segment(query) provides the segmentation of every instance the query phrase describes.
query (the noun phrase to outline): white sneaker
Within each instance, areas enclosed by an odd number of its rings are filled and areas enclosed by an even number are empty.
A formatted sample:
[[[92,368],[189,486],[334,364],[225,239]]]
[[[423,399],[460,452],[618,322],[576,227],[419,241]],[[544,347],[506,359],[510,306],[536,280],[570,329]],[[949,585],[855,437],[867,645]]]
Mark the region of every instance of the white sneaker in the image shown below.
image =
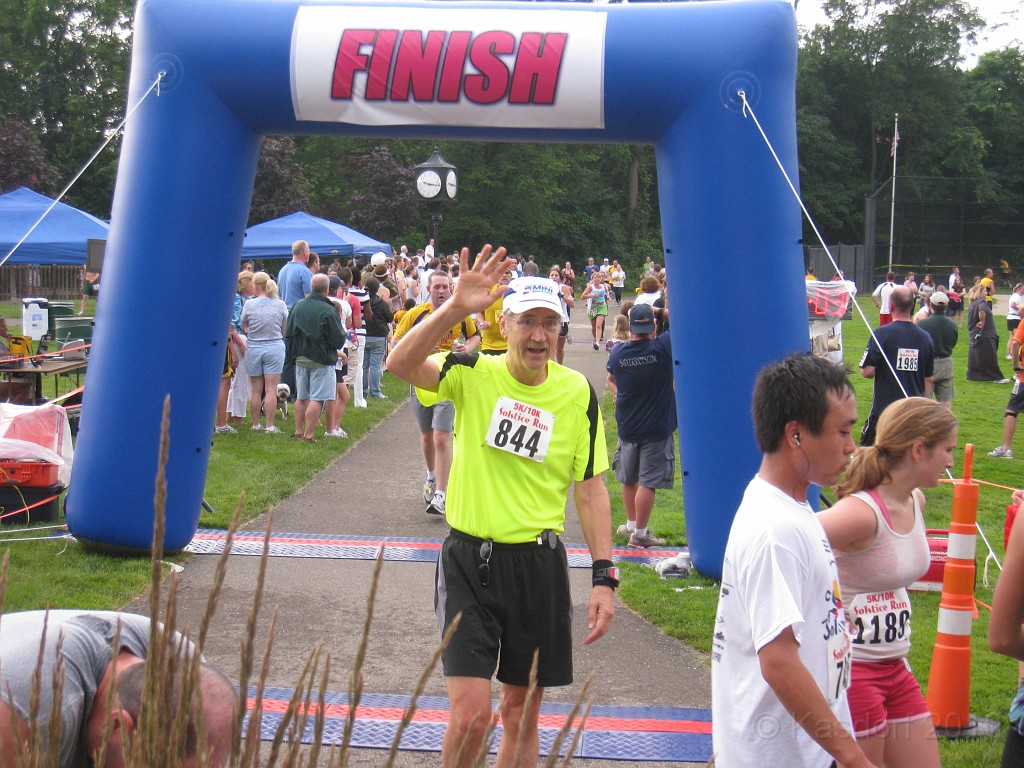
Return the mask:
[[[628,528],[627,524],[624,523],[617,527],[616,533],[621,536],[632,536],[633,531]]]
[[[991,457],[1011,459],[1013,458],[1012,449],[1007,449],[1001,445],[987,454]]]
[[[276,434],[281,433],[281,430],[276,426],[267,426],[264,431],[269,434]]]
[[[432,502],[436,489],[436,480],[428,477],[425,481],[423,488],[423,497],[424,503],[429,504]]]
[[[215,432],[219,434],[228,434],[237,433],[237,430],[230,425],[226,424],[222,426],[215,426]]]
[[[368,404],[366,400],[358,400],[353,403],[353,407],[358,408],[368,408]]]
[[[432,499],[426,509],[426,513],[430,515],[444,516],[446,511],[445,508],[445,495],[440,492],[435,492]]]
[[[262,431],[265,429],[263,425],[258,423],[251,426],[251,430],[257,432]]]
[[[339,427],[339,428],[325,432],[325,437],[345,438],[348,437],[347,433]]]

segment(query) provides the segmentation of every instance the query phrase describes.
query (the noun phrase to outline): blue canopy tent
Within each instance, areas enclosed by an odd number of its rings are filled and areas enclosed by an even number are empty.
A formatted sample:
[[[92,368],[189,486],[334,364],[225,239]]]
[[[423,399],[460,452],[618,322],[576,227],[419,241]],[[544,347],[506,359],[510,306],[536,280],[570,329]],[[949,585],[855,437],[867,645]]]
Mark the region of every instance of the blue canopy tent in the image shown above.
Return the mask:
[[[302,212],[293,214],[258,224],[248,228],[242,250],[244,259],[291,258],[291,245],[298,240],[307,240],[311,251],[318,253],[324,263],[341,256],[359,256],[368,257],[381,251],[391,256],[391,245],[373,239],[343,225]]]
[[[63,203],[57,203],[31,234],[6,263],[11,264],[82,264],[86,263],[87,239],[106,239],[109,227],[107,223],[85,212]],[[52,199],[23,187],[0,196],[0,259],[7,255],[39,218],[53,203]]]

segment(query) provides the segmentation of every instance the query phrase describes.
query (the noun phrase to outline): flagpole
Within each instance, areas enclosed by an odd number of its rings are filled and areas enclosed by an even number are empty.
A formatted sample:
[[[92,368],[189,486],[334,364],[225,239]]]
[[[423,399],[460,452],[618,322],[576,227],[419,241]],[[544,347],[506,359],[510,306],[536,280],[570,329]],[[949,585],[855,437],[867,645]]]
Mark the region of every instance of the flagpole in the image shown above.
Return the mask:
[[[895,209],[896,178],[897,160],[897,151],[900,138],[898,128],[898,113],[896,113],[894,123],[894,133],[891,151],[893,161],[890,227],[889,264],[889,271],[892,271],[893,261],[894,237]]]

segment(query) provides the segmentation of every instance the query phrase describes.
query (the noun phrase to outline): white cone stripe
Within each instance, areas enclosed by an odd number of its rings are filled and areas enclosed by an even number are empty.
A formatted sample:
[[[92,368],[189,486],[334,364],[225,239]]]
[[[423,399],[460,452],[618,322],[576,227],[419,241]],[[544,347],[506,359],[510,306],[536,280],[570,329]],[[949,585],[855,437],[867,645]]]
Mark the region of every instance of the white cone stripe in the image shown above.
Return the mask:
[[[972,611],[968,610],[953,610],[940,607],[937,626],[938,632],[951,635],[962,636],[970,636],[972,627],[973,617]]]
[[[953,558],[974,561],[976,556],[976,536],[974,535],[949,533],[947,552],[948,558]]]

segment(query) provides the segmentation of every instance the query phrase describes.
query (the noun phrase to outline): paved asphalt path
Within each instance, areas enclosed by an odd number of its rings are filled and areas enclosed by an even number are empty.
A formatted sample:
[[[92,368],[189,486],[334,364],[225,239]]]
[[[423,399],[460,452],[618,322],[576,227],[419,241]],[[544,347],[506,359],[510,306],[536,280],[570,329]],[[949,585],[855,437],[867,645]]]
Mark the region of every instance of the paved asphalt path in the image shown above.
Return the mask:
[[[441,538],[448,532],[444,520],[425,514],[422,498],[423,466],[411,407],[406,403],[296,494],[273,510],[273,532]],[[268,559],[265,599],[258,630],[258,653],[263,653],[272,609],[279,611],[268,685],[294,688],[304,661],[315,643],[322,642],[333,658],[329,691],[345,691],[365,616],[366,598],[374,564],[370,561],[273,557]],[[590,671],[595,671],[596,704],[711,708],[710,664],[707,657],[659,631],[616,600],[616,613],[611,632],[592,646],[583,646],[590,581],[589,569],[572,569],[571,580],[574,600],[576,685],[547,691],[546,700],[572,702]],[[437,629],[432,607],[433,563],[384,562],[364,672],[366,693],[410,694],[437,643]],[[238,652],[252,601],[259,557],[232,556],[214,627],[204,649],[206,658],[237,680]],[[179,603],[180,624],[196,627],[205,604],[217,557],[197,554],[190,559],[180,577]],[[566,364],[585,373],[600,393],[604,390],[606,352],[592,350],[584,317],[571,326],[576,343],[567,346]],[[439,753],[408,751],[398,757],[399,766],[439,766]],[[570,494],[564,539],[571,544],[584,542]],[[349,765],[370,766],[382,764],[386,751],[355,750]],[[437,670],[423,693],[445,696],[443,675]],[[576,765],[620,767],[621,760],[575,760]],[[266,516],[247,523],[245,531],[264,531]],[[139,601],[128,609],[148,612],[146,601]],[[684,763],[645,763],[654,767]],[[496,497],[507,489],[493,488]]]

